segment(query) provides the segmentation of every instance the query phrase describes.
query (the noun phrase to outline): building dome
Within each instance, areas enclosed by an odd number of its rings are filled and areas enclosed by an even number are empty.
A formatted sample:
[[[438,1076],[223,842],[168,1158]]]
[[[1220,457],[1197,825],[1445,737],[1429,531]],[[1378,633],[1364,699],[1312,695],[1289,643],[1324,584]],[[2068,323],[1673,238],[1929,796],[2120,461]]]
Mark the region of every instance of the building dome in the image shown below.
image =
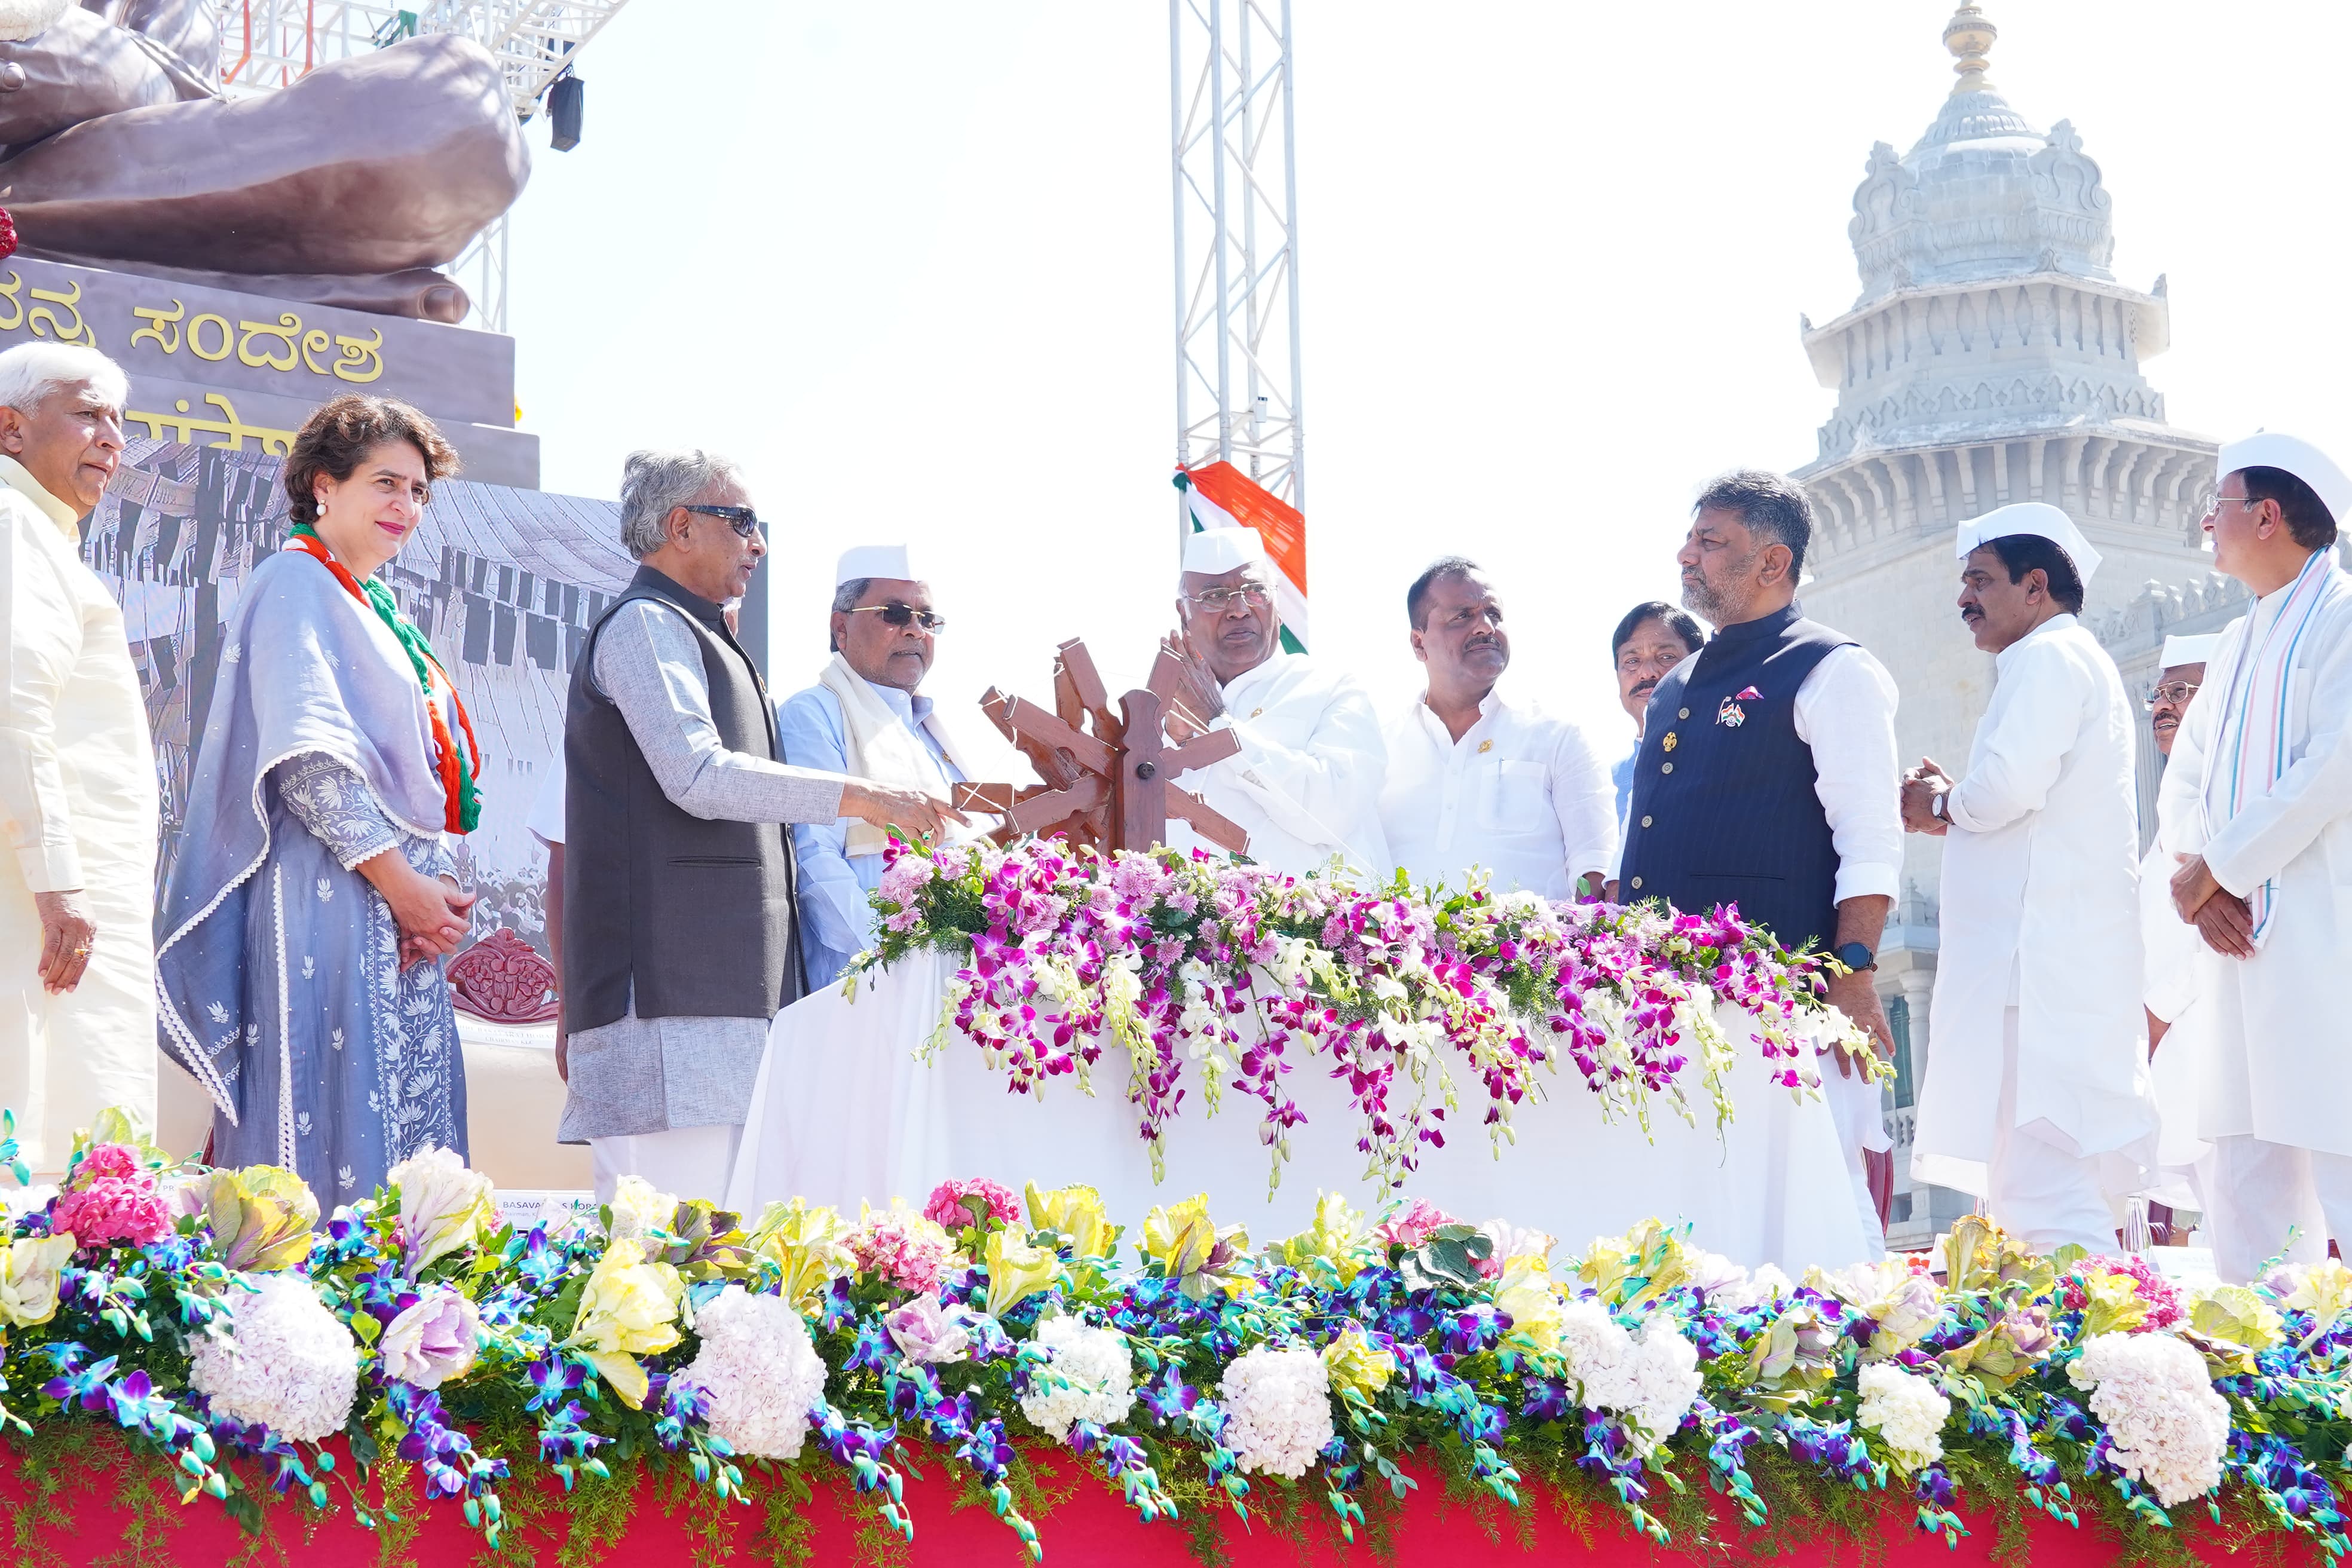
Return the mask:
[[[2071,123],[2062,121],[2045,134],[2009,104],[1985,73],[1997,31],[1973,1],[1966,0],[1944,30],[1959,79],[1919,142],[1899,157],[1885,142],[1873,146],[1853,200],[1854,216],[1849,227],[1863,286],[1857,306],[1905,289],[2054,272],[2109,282],[2113,244],[2109,196]]]

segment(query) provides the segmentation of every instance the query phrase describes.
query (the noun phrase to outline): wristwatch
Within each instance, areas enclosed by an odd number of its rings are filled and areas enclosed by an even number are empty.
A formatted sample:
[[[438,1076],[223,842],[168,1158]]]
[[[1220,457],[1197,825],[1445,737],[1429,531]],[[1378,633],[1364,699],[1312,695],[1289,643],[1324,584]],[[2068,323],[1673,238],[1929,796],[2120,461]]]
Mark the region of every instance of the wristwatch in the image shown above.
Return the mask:
[[[1860,942],[1849,942],[1833,948],[1832,955],[1849,970],[1858,972],[1874,971],[1875,967],[1874,953],[1871,948]]]
[[[1950,822],[1948,805],[1949,791],[1932,795],[1930,798],[1930,815],[1939,821]]]

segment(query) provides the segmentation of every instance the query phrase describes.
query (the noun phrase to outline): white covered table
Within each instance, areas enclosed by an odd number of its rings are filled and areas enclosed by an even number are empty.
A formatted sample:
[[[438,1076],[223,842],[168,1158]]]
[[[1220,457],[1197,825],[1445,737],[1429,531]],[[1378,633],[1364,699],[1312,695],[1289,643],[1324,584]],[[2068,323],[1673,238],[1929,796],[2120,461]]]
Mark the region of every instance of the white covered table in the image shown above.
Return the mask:
[[[1126,1053],[1114,1043],[1093,1069],[1091,1099],[1069,1077],[1051,1079],[1040,1098],[1013,1094],[970,1040],[954,1032],[930,1062],[915,1059],[938,1026],[952,962],[928,952],[860,982],[855,1002],[829,987],[775,1017],[727,1197],[728,1207],[752,1215],[768,1201],[796,1196],[856,1214],[862,1200],[884,1207],[895,1195],[917,1205],[947,1177],[985,1177],[1013,1188],[1091,1184],[1133,1237],[1150,1207],[1205,1192],[1217,1224],[1244,1223],[1256,1242],[1306,1229],[1318,1191],[1341,1190],[1359,1209],[1376,1209],[1391,1194],[1364,1175],[1357,1115],[1318,1057],[1293,1060],[1289,1089],[1308,1120],[1290,1131],[1291,1157],[1269,1198],[1270,1152],[1257,1142],[1259,1100],[1230,1090],[1215,1117],[1202,1116],[1196,1064],[1187,1066],[1185,1103],[1164,1131],[1165,1179],[1157,1184],[1125,1090]],[[1573,1070],[1543,1078],[1549,1099],[1516,1109],[1517,1142],[1493,1154],[1477,1081],[1457,1070],[1462,1109],[1449,1116],[1446,1147],[1428,1151],[1402,1190],[1475,1224],[1496,1217],[1553,1235],[1568,1257],[1647,1217],[1696,1222],[1695,1244],[1748,1265],[1836,1267],[1881,1255],[1874,1225],[1864,1225],[1829,1105],[1772,1086],[1753,1044],[1742,1040],[1729,1087],[1738,1115],[1719,1138],[1705,1108],[1697,1128],[1662,1109],[1648,1138],[1631,1120],[1608,1123]]]

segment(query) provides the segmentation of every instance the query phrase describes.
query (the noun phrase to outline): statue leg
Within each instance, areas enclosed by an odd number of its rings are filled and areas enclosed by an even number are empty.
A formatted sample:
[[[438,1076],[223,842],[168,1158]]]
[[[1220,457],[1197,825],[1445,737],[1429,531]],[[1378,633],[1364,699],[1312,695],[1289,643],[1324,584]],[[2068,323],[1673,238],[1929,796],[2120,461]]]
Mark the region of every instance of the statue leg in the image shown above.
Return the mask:
[[[234,102],[196,101],[133,109],[76,125],[0,164],[0,205],[12,213],[26,247],[45,253],[227,273],[379,274],[446,264],[518,197],[529,175],[529,154],[493,57],[471,40],[431,35],[323,67],[276,95]]]

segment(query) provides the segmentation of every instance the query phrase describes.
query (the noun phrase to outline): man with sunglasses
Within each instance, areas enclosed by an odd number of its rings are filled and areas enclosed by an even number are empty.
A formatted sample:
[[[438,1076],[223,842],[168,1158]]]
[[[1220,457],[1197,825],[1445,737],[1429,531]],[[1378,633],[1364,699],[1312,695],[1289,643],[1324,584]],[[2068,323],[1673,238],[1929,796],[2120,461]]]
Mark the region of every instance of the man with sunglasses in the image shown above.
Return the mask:
[[[2352,581],[2337,560],[2339,525],[2352,507],[2352,476],[2318,447],[2283,433],[2258,433],[2220,449],[2216,492],[2203,524],[2213,543],[2215,570],[2242,583],[2253,597],[2248,611],[2221,633],[2196,700],[2180,724],[2159,793],[2161,845],[2173,860],[2170,885],[2176,913],[2200,931],[2195,1044],[2202,1055],[2197,1135],[2213,1143],[2206,1218],[2218,1275],[2242,1283],[2284,1248],[2289,1262],[2317,1263],[2331,1239],[2352,1249],[2352,1051],[2346,1050],[2342,974],[2352,946]]]
[[[914,572],[904,544],[856,546],[840,556],[829,623],[830,660],[816,684],[788,698],[778,713],[785,756],[796,765],[866,777],[947,804],[954,784],[971,776],[941,716],[918,690],[935,657],[937,637],[947,622],[934,608],[929,586]],[[807,972],[813,988],[831,984],[871,941],[874,919],[868,896],[880,882],[888,835],[883,828],[845,815],[834,822],[803,823],[793,829]]]
[[[667,1193],[715,1196],[725,1190],[774,1013],[803,994],[803,943],[794,913],[793,854],[781,824],[833,821],[843,814],[929,834],[958,815],[924,793],[785,764],[772,707],[754,666],[726,624],[723,605],[742,595],[767,549],[736,465],[701,450],[630,454],[622,484],[622,542],[640,565],[628,588],[597,621],[573,672],[566,718],[562,989],[569,1075],[561,1141],[591,1145],[600,1200],[632,1173]]]
[[[1282,631],[1265,547],[1255,529],[1215,528],[1191,535],[1184,550],[1177,605],[1181,630],[1163,643],[1185,671],[1167,731],[1179,744],[1204,728],[1230,728],[1242,742],[1239,752],[1175,780],[1248,832],[1251,859],[1294,877],[1324,868],[1338,855],[1360,872],[1384,879],[1394,869],[1377,810],[1387,762],[1381,726],[1370,696],[1342,670],[1281,649]],[[1172,848],[1213,847],[1181,823],[1170,823],[1168,839]]]

